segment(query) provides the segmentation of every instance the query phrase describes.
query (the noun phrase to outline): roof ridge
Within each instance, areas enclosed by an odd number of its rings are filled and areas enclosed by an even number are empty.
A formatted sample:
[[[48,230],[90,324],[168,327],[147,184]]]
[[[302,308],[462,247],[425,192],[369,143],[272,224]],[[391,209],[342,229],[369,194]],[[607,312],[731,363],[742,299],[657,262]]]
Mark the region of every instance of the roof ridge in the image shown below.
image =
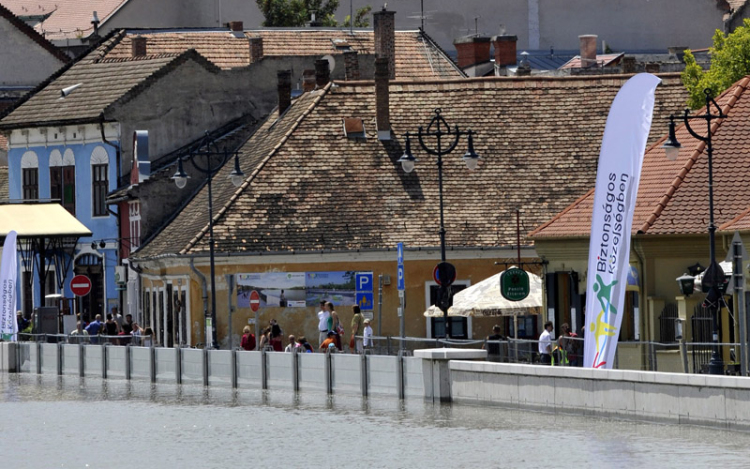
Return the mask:
[[[19,30],[59,60],[65,64],[72,61],[73,59],[65,53],[32,27],[22,20],[6,7],[0,3],[0,16],[6,19]]]
[[[215,223],[220,219],[270,160],[277,153],[290,137],[299,127],[301,123],[318,105],[325,95],[327,95],[332,87],[333,82],[329,82],[322,90],[321,94],[317,96],[304,112],[297,118],[293,124],[282,137],[277,145],[274,146],[269,153],[256,167],[252,172],[235,191],[229,199],[224,205],[214,216],[212,222]],[[189,241],[185,248],[179,251],[178,254],[184,255],[202,239],[209,230],[208,224],[198,232],[194,238]]]
[[[537,235],[546,228],[566,214],[568,212],[580,205],[582,202],[593,194],[596,189],[592,188],[583,195],[577,199],[571,204],[569,205],[562,211],[557,214],[551,219],[541,225],[535,229],[526,236],[533,237]]]
[[[106,56],[100,59],[98,59],[96,63],[123,63],[141,61],[157,59],[164,58],[176,57],[180,56],[184,52],[163,52],[165,53],[151,54],[142,56],[130,57],[108,57]]]
[[[695,149],[683,167],[671,182],[667,191],[658,201],[652,213],[641,226],[638,231],[645,234],[661,215],[684,180],[702,153],[706,146],[706,142],[701,141]],[[746,76],[738,81],[731,87],[721,94],[719,98],[731,93],[730,99],[721,110],[726,116],[736,103],[740,96],[747,88],[750,81],[750,76]],[[717,119],[711,127],[710,132],[711,135],[715,134],[725,119]],[[664,136],[654,146],[664,141],[668,137]],[[685,127],[684,123],[679,127]]]
[[[467,78],[468,76],[465,71],[461,69],[458,65],[445,51],[441,46],[428,35],[424,29],[420,28],[419,30],[419,34],[421,38],[429,43],[437,53],[450,63],[452,67],[460,73],[462,77]]]

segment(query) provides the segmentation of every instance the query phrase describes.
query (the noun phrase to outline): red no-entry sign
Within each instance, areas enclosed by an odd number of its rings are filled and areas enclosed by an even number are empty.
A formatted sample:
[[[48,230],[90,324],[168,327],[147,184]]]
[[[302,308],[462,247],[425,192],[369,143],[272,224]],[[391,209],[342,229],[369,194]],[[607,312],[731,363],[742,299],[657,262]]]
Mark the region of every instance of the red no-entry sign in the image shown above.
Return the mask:
[[[257,312],[259,310],[260,304],[260,297],[259,293],[255,290],[253,290],[250,295],[250,307],[253,312]]]
[[[71,290],[74,295],[81,297],[85,296],[89,294],[91,289],[91,283],[90,279],[86,276],[82,275],[77,275],[71,280],[70,285]]]

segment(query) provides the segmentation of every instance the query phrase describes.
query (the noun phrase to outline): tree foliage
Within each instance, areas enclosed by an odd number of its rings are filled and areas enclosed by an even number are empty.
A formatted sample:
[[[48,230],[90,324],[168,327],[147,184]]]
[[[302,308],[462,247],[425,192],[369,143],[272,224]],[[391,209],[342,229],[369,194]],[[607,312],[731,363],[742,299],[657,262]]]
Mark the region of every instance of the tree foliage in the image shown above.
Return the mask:
[[[315,11],[316,19],[322,26],[331,27],[340,26],[335,18],[335,12],[339,6],[339,0],[255,0],[265,19],[262,26],[271,27],[303,27],[311,21],[311,13]],[[370,24],[367,16],[372,8],[368,6],[357,10],[354,25],[358,27],[366,27]],[[347,16],[346,27],[350,18]]]
[[[370,26],[370,23],[368,17],[372,10],[371,6],[368,5],[358,9],[355,14],[354,21],[354,27],[361,28],[366,28]],[[343,25],[345,27],[350,27],[350,23],[351,19],[349,14],[345,18]]]
[[[685,52],[685,59],[686,67],[682,74],[682,81],[689,93],[688,107],[695,109],[705,106],[705,98],[704,89],[710,89],[715,96],[727,89],[734,83],[750,73],[750,19],[744,19],[743,24],[727,36],[717,29],[713,37],[713,45],[709,50],[711,58],[711,65],[709,71],[704,71],[701,66],[697,64],[694,56],[689,50]]]

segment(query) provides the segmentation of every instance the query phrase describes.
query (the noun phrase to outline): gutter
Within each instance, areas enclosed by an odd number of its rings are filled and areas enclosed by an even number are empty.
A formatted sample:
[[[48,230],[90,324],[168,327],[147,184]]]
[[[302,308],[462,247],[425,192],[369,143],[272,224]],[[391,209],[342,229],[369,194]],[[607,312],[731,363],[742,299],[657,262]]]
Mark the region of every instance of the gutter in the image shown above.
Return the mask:
[[[641,280],[643,287],[639,297],[639,307],[641,312],[641,319],[646,319],[650,313],[647,309],[646,280],[646,275],[645,254],[643,250],[642,244],[637,237],[632,237],[633,251],[636,255],[640,264]],[[642,321],[644,325],[644,332],[648,333],[644,335],[651,340],[655,340],[652,336],[652,331],[649,330],[650,320]],[[638,340],[643,340],[640,336]]]
[[[116,171],[117,169],[116,178],[116,184],[119,185],[121,177],[121,152],[120,145],[116,145],[106,139],[106,138],[103,126],[105,122],[104,113],[102,112],[99,117],[99,124],[101,135],[102,140],[105,144],[109,145],[115,149],[116,153]]]

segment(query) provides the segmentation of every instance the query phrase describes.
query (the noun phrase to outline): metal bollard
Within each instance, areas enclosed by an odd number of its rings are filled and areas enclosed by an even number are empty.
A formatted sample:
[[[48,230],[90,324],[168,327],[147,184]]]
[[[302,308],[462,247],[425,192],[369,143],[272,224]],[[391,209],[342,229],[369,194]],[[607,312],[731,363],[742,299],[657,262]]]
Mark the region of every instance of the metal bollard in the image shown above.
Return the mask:
[[[238,380],[237,357],[237,350],[232,348],[230,351],[231,381],[231,385],[234,390],[238,387]]]
[[[363,353],[361,356],[361,389],[363,398],[368,396],[368,372],[369,360],[367,360],[367,355]]]
[[[331,353],[330,348],[325,351],[326,356],[325,361],[325,375],[327,390],[327,394],[333,394],[333,379]]]
[[[209,351],[207,348],[203,348],[203,382],[204,386],[209,386],[210,382],[209,381]]]
[[[42,374],[42,343],[40,342],[36,342],[37,350],[37,359],[36,364],[37,374]]]
[[[156,357],[155,348],[150,346],[149,357],[150,357],[149,362],[149,370],[151,384],[156,382]]]
[[[405,395],[404,365],[404,358],[402,353],[399,353],[397,359],[397,381],[398,399],[404,399]]]
[[[292,380],[293,388],[295,392],[299,392],[299,349],[300,348],[296,347],[292,349]]]
[[[79,350],[79,377],[85,377],[84,349],[84,345],[81,343],[79,343],[78,352]]]
[[[107,379],[107,358],[108,352],[107,347],[103,344],[99,347],[101,347],[101,369],[102,379]]]
[[[178,346],[175,349],[175,379],[177,384],[182,384],[182,348]]]
[[[261,349],[261,383],[263,391],[268,389],[268,383],[267,364],[266,351]]]
[[[63,343],[59,342],[57,344],[57,373],[58,375],[62,375],[62,360],[63,352],[62,347]]]

